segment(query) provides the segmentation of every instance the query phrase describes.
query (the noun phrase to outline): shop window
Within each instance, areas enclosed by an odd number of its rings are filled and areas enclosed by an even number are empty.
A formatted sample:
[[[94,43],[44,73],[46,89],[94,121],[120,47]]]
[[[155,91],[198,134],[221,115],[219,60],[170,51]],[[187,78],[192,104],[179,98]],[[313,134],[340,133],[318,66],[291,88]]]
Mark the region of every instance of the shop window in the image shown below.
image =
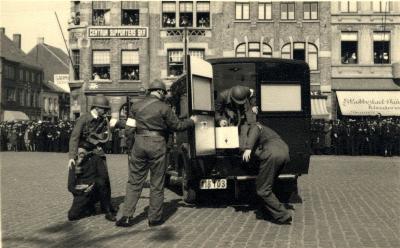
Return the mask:
[[[317,20],[318,18],[318,2],[312,2],[308,3],[304,3],[303,6],[303,19],[306,20]]]
[[[110,12],[111,2],[107,1],[94,1],[93,4],[93,9],[92,24],[95,26],[106,26],[110,25]]]
[[[72,58],[73,64],[74,76],[74,80],[80,80],[80,50],[72,50]]]
[[[343,13],[354,13],[358,11],[357,2],[358,1],[343,1],[339,3],[340,5],[340,11]]]
[[[342,32],[341,35],[341,60],[342,64],[357,64],[358,62],[358,41],[357,32]]]
[[[110,51],[93,51],[93,55],[92,62],[93,60],[92,73],[92,79],[95,80],[110,79]]]
[[[178,76],[182,74],[183,72],[183,59],[184,55],[183,50],[173,49],[169,50],[168,51],[168,76],[171,77]],[[205,50],[203,49],[191,49],[188,51],[189,55],[203,59],[205,58]]]
[[[180,17],[179,26],[182,27],[192,27],[193,25],[193,3],[191,2],[180,2],[179,5]]]
[[[281,20],[294,20],[295,18],[295,3],[282,3],[280,4],[281,8]]]
[[[236,11],[235,18],[237,20],[249,20],[249,3],[247,2],[236,2],[235,5],[235,13]]]
[[[210,27],[210,3],[208,2],[197,2],[197,8],[196,6],[197,16],[197,21],[196,23],[197,27]]]
[[[122,12],[122,22],[121,20],[122,25],[139,25],[139,10],[137,9],[123,9]]]
[[[258,19],[261,20],[271,20],[272,18],[272,3],[270,2],[263,2],[259,1],[258,4]]]
[[[176,25],[176,6],[175,2],[163,2],[162,5],[162,27],[175,27]]]
[[[140,79],[139,74],[139,53],[136,49],[135,51],[122,51],[121,62],[121,79],[124,80],[138,80]]]
[[[390,62],[390,32],[374,32],[373,37],[374,60],[374,64],[389,64]]]
[[[389,1],[372,1],[372,6],[373,12],[379,13],[388,12],[390,11],[390,5]]]

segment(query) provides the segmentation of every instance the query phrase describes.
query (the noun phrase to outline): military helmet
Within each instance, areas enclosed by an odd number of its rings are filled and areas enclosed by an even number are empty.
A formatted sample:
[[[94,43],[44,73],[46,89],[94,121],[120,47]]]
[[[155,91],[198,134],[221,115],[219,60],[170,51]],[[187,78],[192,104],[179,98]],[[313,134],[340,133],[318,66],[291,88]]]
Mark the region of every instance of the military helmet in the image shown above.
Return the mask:
[[[231,99],[236,103],[240,105],[241,105],[245,103],[248,96],[249,96],[249,92],[248,88],[247,88],[243,86],[234,86],[231,90]]]
[[[96,95],[93,100],[92,107],[97,107],[106,109],[110,109],[110,107],[108,99],[103,95]]]
[[[157,79],[153,81],[149,86],[148,90],[150,91],[159,90],[163,90],[164,92],[168,91],[166,90],[166,86],[165,83],[160,80],[161,79]]]

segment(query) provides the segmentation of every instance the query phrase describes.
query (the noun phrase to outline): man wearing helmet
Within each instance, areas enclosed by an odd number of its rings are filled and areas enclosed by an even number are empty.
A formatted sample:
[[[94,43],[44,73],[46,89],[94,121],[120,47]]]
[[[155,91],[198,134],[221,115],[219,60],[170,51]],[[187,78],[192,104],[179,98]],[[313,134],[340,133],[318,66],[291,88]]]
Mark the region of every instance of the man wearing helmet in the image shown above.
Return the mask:
[[[217,124],[222,127],[225,126],[240,126],[244,123],[254,123],[256,120],[256,115],[258,112],[255,95],[253,90],[248,87],[238,85],[226,90],[222,91],[217,98],[215,104],[215,117]]]
[[[166,169],[166,137],[170,131],[183,131],[193,126],[195,122],[191,119],[179,120],[169,105],[164,102],[167,92],[165,84],[160,80],[155,80],[150,85],[148,90],[149,94],[146,98],[134,105],[131,109],[126,125],[127,139],[133,139],[132,134],[134,132],[134,140],[133,147],[130,152],[128,181],[126,187],[126,194],[122,211],[122,217],[116,222],[116,226],[125,227],[133,226],[134,222],[133,215],[149,170],[150,170],[150,198],[148,216],[149,226],[161,225],[163,222],[162,215],[164,195],[164,184]]]
[[[96,95],[93,100],[93,104],[89,113],[83,115],[77,120],[69,141],[69,159],[68,166],[69,170],[68,183],[68,190],[73,194],[74,198],[71,208],[68,213],[69,220],[76,220],[94,212],[94,205],[98,199],[102,209],[105,213],[105,218],[110,221],[115,221],[115,212],[111,204],[111,193],[110,182],[105,158],[105,154],[101,146],[102,142],[107,140],[109,136],[109,124],[105,114],[110,108],[108,100],[104,95]]]

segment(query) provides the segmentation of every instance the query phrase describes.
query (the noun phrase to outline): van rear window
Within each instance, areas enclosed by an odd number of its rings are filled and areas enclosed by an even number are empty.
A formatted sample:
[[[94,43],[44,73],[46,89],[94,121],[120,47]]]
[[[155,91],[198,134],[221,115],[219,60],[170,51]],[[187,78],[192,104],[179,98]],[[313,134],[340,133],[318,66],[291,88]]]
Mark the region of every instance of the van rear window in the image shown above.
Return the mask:
[[[302,110],[301,105],[302,107],[301,100],[301,86],[294,84],[262,84],[261,87],[261,111],[266,112],[279,112],[300,111]]]

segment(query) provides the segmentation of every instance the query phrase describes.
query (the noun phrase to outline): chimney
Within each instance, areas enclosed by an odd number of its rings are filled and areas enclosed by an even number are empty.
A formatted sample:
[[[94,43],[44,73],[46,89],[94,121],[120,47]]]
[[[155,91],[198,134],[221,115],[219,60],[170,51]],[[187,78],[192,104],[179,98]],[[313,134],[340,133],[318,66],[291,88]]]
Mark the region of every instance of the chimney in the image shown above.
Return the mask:
[[[20,49],[21,49],[21,34],[13,34],[13,41],[16,46]]]
[[[0,34],[6,35],[5,34],[5,28],[4,27],[0,27]]]
[[[37,44],[44,44],[44,37],[38,37],[37,40]]]

